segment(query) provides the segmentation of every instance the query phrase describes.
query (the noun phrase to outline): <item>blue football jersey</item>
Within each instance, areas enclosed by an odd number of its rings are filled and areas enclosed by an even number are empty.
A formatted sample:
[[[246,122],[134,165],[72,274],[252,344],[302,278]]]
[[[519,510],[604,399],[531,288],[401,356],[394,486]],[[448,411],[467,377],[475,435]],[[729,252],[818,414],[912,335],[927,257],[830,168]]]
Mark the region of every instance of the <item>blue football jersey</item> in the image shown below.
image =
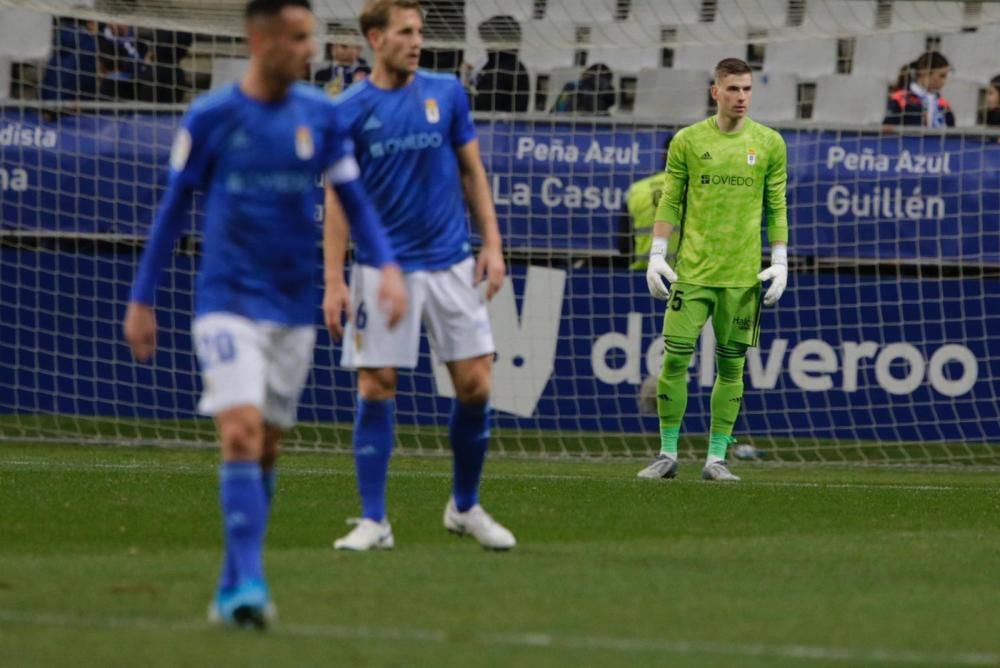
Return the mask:
[[[449,74],[436,74],[418,70],[409,85],[393,90],[379,89],[369,79],[355,84],[335,100],[353,141],[365,188],[379,212],[403,271],[442,269],[461,261],[470,254],[469,229],[456,149],[475,139],[476,134],[465,91],[457,78]],[[364,249],[356,249],[356,260],[362,264],[372,264]]]
[[[204,242],[196,296],[196,314],[228,311],[254,320],[293,325],[313,324],[316,310],[315,280],[320,228],[316,217],[322,191],[317,186],[320,176],[343,158],[353,159],[353,148],[330,98],[323,92],[302,83],[293,85],[282,100],[270,104],[247,97],[235,83],[197,99],[183,119],[171,154],[169,183],[150,239],[161,247],[144,255],[133,291],[133,299],[151,304],[159,267],[168,258],[156,257],[165,244],[157,237],[157,225],[170,228],[168,250],[185,222],[184,205],[171,205],[182,200],[177,194],[203,190]]]

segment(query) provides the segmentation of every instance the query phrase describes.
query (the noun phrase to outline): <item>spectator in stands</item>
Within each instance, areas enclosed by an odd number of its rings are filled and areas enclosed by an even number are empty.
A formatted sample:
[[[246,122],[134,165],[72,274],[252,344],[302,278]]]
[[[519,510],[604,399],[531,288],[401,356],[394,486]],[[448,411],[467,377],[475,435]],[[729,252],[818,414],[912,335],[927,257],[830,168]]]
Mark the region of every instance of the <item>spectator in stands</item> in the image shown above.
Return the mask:
[[[102,75],[100,85],[101,97],[112,100],[138,100],[139,82],[150,80],[148,49],[145,44],[139,41],[134,28],[125,24],[112,23],[104,25],[99,36],[100,63]]]
[[[950,103],[941,94],[950,72],[949,61],[938,51],[927,51],[914,61],[902,67],[894,90],[890,93],[887,111],[884,121],[885,126],[919,126],[931,128],[952,127],[956,124]]]
[[[1000,74],[992,78],[989,83],[986,90],[986,107],[984,119],[984,124],[988,126],[1000,126]]]
[[[509,15],[496,15],[482,22],[478,27],[479,36],[487,48],[487,52],[480,62],[466,65],[470,68],[469,81],[472,97],[472,108],[476,111],[501,112],[527,112],[530,102],[530,78],[527,70],[519,58],[518,46],[521,41],[521,28],[516,19]]]
[[[193,41],[193,33],[158,29],[150,35],[151,42],[148,52],[148,67],[142,68],[138,96],[143,101],[162,103],[182,103],[191,89],[190,79],[179,63],[187,56]]]
[[[551,111],[555,113],[567,113],[605,115],[609,114],[611,108],[616,102],[616,92],[613,81],[613,74],[610,68],[602,63],[596,63],[586,68],[579,80],[568,82],[560,93]]]
[[[94,100],[98,89],[98,24],[94,21],[66,17],[59,20],[54,37],[53,49],[42,79],[40,92],[42,100]]]
[[[325,58],[329,65],[317,71],[314,76],[314,81],[319,87],[323,88],[331,95],[335,96],[355,82],[363,80],[370,74],[371,69],[367,62],[361,57],[362,46],[349,43],[344,34],[340,40],[326,45]]]

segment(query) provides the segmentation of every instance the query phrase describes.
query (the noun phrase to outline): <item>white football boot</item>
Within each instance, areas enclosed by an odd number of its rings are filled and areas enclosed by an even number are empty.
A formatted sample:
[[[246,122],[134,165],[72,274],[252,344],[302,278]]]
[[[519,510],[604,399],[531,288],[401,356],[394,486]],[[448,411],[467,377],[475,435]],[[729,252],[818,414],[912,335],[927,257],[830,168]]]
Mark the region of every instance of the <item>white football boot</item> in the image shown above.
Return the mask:
[[[354,524],[355,528],[346,535],[334,541],[333,546],[335,550],[364,551],[375,549],[381,549],[385,550],[394,548],[394,539],[390,523],[386,519],[379,522],[366,518],[352,518],[347,521],[348,524]]]
[[[503,551],[512,549],[516,544],[516,540],[511,531],[497,522],[483,509],[481,505],[477,504],[465,512],[458,511],[453,498],[450,498],[444,511],[443,522],[444,527],[450,532],[461,535],[472,535],[485,549]]]
[[[702,479],[708,481],[738,481],[741,479],[731,472],[724,460],[707,463],[702,472]]]

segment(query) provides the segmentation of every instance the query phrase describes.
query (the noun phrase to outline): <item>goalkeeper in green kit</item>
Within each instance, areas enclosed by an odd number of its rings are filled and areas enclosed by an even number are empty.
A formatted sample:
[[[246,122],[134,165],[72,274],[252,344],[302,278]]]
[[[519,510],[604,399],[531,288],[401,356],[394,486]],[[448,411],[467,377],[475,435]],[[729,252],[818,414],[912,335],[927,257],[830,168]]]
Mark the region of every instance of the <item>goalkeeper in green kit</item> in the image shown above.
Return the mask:
[[[740,59],[728,58],[717,64],[711,93],[718,106],[717,115],[678,131],[671,142],[664,186],[656,213],[647,276],[648,289],[655,298],[667,301],[663,325],[665,354],[657,388],[661,449],[655,460],[637,475],[642,478],[674,478],[677,474],[677,443],[688,397],[687,372],[699,334],[710,316],[715,331],[717,375],[711,397],[710,447],[701,477],[709,481],[739,481],[726,465],[726,453],[744,392],[743,374],[746,349],[758,344],[761,282],[770,282],[762,303],[770,307],[780,299],[787,281],[786,145],[780,134],[747,117],[752,90],[751,68]],[[761,271],[761,222],[765,210],[771,254],[770,268]],[[667,240],[675,226],[681,228],[675,268],[666,263]]]

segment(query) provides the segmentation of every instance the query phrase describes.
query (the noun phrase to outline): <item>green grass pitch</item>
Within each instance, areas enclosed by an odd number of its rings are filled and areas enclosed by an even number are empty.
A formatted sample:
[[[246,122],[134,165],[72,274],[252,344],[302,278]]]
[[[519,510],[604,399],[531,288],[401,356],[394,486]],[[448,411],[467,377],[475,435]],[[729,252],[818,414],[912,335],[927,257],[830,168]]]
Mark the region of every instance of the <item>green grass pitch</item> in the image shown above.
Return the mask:
[[[910,469],[734,464],[744,483],[728,485],[702,483],[698,464],[687,463],[677,481],[643,481],[634,477],[641,463],[498,459],[487,462],[483,505],[515,531],[520,543],[510,554],[489,553],[442,530],[441,515],[449,490],[450,462],[442,457],[396,457],[392,466],[388,503],[398,546],[391,553],[335,554],[330,542],[347,530],[344,519],[357,513],[352,460],[343,454],[293,453],[283,457],[265,562],[280,618],[265,634],[210,627],[204,620],[221,556],[216,485],[217,453],[210,450],[0,444],[0,666],[200,666],[204,665],[487,666],[697,665],[701,666],[872,665],[1000,665],[1000,489],[996,470]]]

